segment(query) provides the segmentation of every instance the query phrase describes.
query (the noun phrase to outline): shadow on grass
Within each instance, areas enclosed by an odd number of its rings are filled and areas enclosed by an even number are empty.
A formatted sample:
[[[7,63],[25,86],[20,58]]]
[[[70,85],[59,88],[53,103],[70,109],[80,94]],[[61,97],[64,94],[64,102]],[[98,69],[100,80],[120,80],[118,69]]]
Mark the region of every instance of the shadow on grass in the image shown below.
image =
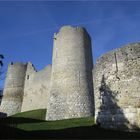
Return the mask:
[[[6,118],[7,117],[7,113],[0,112],[0,120],[2,118]]]
[[[0,124],[6,125],[7,124],[12,124],[10,125],[14,124],[12,125],[17,124],[28,123],[32,123],[45,122],[45,120],[41,120],[28,118],[20,117],[8,117],[6,118],[0,118]]]
[[[133,138],[140,138],[140,133],[132,132],[124,132],[112,130],[103,129],[96,125],[87,127],[82,127],[70,128],[61,130],[57,130],[37,131],[32,131],[30,132],[24,131],[14,128],[7,126],[2,126],[1,124],[0,128],[0,132],[2,132],[0,136],[0,138],[30,138],[48,139],[55,138],[59,139],[59,138],[63,139],[68,138],[72,139],[79,138],[79,139],[83,138],[87,139],[88,138],[97,139],[101,139],[101,138],[105,139],[124,138],[128,138],[126,139]]]

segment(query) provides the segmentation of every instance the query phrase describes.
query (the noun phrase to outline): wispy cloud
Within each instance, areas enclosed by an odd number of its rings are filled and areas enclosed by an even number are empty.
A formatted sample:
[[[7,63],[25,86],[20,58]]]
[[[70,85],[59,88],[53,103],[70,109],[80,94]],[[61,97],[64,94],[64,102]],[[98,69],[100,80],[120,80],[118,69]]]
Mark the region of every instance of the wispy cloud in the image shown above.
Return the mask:
[[[0,40],[5,40],[18,38],[28,36],[33,35],[44,32],[55,30],[59,28],[60,27],[51,27],[52,28],[37,29],[39,30],[30,31],[22,33],[18,33],[13,35],[14,34],[9,34],[0,38]]]
[[[57,28],[59,26],[55,20],[51,15],[47,9],[47,7],[42,6],[42,2],[40,3],[39,4],[39,5],[43,13],[45,18],[46,18],[50,25],[52,24],[53,26]]]

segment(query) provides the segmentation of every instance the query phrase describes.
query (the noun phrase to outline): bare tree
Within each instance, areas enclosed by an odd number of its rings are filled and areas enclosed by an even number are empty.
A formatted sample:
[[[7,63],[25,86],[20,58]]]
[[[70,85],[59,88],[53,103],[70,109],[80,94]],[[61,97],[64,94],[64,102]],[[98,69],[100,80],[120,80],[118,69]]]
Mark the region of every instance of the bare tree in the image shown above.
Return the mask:
[[[2,72],[3,62],[4,57],[1,53],[0,56],[0,80],[2,80],[2,78],[3,70]],[[3,91],[1,87],[0,88],[0,97],[2,93],[2,91]],[[1,100],[1,96],[0,98]]]
[[[2,72],[3,62],[4,57],[1,53],[0,56],[0,79],[2,79],[2,78],[3,70]]]
[[[0,67],[4,66],[3,65],[3,61],[4,57],[1,53],[0,56]]]

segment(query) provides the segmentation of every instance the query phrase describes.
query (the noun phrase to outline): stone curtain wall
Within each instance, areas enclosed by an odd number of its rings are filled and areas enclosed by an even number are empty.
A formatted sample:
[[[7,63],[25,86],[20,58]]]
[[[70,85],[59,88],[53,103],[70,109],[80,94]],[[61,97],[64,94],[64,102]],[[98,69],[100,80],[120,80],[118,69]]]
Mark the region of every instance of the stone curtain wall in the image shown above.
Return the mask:
[[[9,64],[7,74],[5,83],[3,96],[0,108],[0,116],[3,117],[15,114],[22,111],[22,112],[25,111],[37,109],[47,108],[48,97],[50,84],[51,70],[51,65],[49,65],[41,71],[37,72],[32,64],[30,62],[26,64],[18,63],[14,63],[16,64],[11,63]]]
[[[97,60],[93,73],[94,77],[93,76],[94,81],[95,111],[96,122],[107,128],[120,129],[126,130],[127,128],[132,129],[136,129],[140,127],[140,73],[140,43],[135,43],[124,46],[123,48],[121,48],[117,49],[104,55]]]
[[[4,88],[4,92],[0,108],[0,116],[11,115],[23,111],[45,108],[47,108],[47,113],[46,120],[56,120],[80,117],[93,116],[95,111],[95,121],[103,127],[121,130],[137,130],[140,126],[140,55],[140,43],[133,43],[110,52],[98,58],[96,64],[93,69],[91,42],[90,36],[84,28],[79,27],[63,26],[58,33],[54,35],[54,43],[52,65],[49,65],[42,70],[37,72],[34,67],[30,62],[26,64],[19,63],[9,64]],[[93,85],[94,87],[94,95],[93,92]],[[94,73],[92,75],[92,68]]]
[[[93,114],[93,92],[92,73],[92,69],[93,65],[92,58],[91,43],[90,38],[88,34],[84,28],[74,28],[70,26],[65,26],[60,29],[60,32],[54,35],[53,61],[52,62],[52,71],[50,89],[50,95],[48,104],[47,117],[46,115],[47,120],[57,120],[69,118],[81,117],[92,116]]]
[[[24,94],[22,106],[22,110],[20,111],[27,111],[31,110],[47,108],[47,103],[49,92],[50,83],[51,71],[51,65],[49,65],[45,68],[42,70],[37,72],[34,68],[30,62],[28,65],[28,66],[26,74],[25,85],[24,90]]]
[[[8,67],[8,71],[6,76],[6,80],[5,83],[3,96],[2,101],[0,108],[0,112],[4,114],[4,113],[8,115],[12,115],[16,113],[21,112],[21,108],[23,96],[24,82],[26,71],[27,66],[26,64],[18,63],[12,64],[14,63],[10,63]]]

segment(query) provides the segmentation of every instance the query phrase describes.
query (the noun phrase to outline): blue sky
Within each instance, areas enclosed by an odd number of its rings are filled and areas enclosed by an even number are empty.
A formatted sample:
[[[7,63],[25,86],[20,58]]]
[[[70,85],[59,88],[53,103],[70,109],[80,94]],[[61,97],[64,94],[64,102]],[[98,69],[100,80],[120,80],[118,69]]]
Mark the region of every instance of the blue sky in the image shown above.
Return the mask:
[[[76,1],[38,1],[11,1],[2,1],[0,0],[0,52],[5,56],[4,63],[4,69],[5,71],[9,62],[26,62],[30,61],[34,64],[37,70],[41,70],[47,65],[51,63],[52,58],[53,40],[53,36],[54,32],[58,32],[59,28],[64,25],[83,26],[87,29],[92,39],[93,58],[95,62],[98,57],[107,52],[114,49],[122,46],[131,42],[136,42],[140,41],[140,1]]]

